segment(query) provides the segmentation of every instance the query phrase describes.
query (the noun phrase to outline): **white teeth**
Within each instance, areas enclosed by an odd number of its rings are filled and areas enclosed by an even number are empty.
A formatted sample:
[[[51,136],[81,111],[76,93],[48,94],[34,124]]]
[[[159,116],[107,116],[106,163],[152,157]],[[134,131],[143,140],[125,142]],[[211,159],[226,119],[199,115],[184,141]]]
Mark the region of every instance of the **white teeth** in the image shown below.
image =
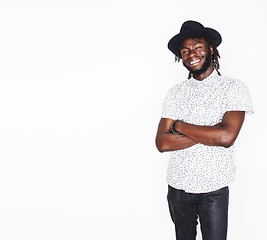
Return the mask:
[[[196,60],[192,62],[189,63],[193,65],[194,64],[200,61],[201,60]]]

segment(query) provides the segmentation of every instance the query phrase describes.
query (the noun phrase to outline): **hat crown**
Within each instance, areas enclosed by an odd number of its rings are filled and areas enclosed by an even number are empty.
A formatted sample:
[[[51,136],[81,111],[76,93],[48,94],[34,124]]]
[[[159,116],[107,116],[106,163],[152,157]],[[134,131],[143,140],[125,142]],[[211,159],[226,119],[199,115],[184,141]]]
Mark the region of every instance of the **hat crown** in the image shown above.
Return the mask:
[[[185,22],[184,22],[181,28],[180,32],[191,31],[189,30],[199,29],[203,29],[204,27],[201,23],[194,21],[190,20]]]

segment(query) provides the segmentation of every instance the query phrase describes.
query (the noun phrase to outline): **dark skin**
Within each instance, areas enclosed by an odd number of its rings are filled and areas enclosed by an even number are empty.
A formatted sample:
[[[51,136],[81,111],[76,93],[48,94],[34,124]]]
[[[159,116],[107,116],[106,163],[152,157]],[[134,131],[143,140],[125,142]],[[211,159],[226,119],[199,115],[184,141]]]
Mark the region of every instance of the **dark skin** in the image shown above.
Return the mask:
[[[210,146],[214,146],[229,147],[233,145],[238,135],[243,123],[245,116],[245,111],[229,111],[225,113],[221,122],[214,126],[199,126],[179,121],[175,124],[174,129],[181,134],[177,135],[172,133],[170,130],[173,119],[162,118],[159,123],[156,139],[156,146],[160,152],[180,150],[190,147],[198,143]],[[214,71],[212,59],[209,63],[208,67],[203,72],[202,69],[209,51],[213,54],[212,46],[208,46],[206,39],[192,38],[194,39],[188,38],[190,39],[185,39],[180,48],[183,64],[190,69],[195,79],[201,81],[210,75]]]

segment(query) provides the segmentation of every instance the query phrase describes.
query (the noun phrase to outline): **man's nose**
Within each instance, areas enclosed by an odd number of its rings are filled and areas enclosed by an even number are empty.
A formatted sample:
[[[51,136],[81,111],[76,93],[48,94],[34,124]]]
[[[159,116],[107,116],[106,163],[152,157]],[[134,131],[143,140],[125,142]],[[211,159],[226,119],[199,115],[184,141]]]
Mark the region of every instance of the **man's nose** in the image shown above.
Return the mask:
[[[196,51],[193,49],[191,49],[189,53],[189,55],[191,58],[195,56],[196,55]]]

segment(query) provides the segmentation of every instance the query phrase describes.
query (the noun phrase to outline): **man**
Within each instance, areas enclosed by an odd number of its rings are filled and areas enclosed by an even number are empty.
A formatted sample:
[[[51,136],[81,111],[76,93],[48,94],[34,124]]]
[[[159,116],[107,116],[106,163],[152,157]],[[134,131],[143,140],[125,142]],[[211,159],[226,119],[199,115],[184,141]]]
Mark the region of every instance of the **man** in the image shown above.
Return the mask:
[[[182,26],[179,34],[175,35],[168,43],[168,47],[178,60],[182,60],[183,64],[189,71],[188,79],[170,89],[164,102],[162,117],[159,123],[156,139],[156,146],[160,152],[172,151],[168,166],[167,181],[169,186],[168,193],[168,200],[170,213],[175,226],[177,240],[191,240],[196,239],[196,227],[198,217],[200,223],[203,240],[226,240],[227,233],[229,184],[233,181],[235,173],[234,156],[234,144],[242,125],[246,114],[253,112],[251,101],[247,87],[241,81],[222,76],[219,71],[219,53],[217,48],[222,42],[221,36],[216,30],[205,27],[196,21],[186,21]]]

